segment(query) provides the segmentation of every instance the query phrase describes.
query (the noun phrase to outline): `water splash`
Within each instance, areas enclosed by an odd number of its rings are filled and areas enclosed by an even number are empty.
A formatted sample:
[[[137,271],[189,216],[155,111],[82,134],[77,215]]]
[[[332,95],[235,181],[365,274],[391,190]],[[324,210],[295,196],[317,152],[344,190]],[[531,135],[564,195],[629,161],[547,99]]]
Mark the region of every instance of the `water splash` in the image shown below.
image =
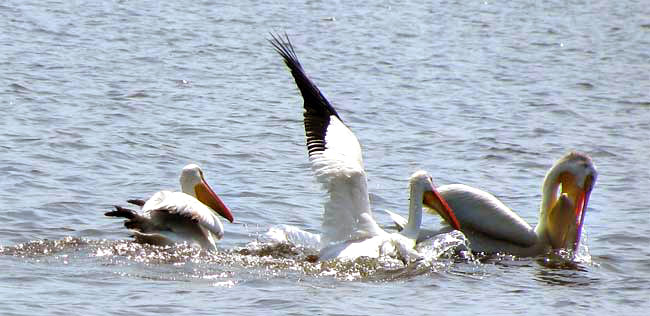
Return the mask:
[[[0,254],[25,258],[28,257],[51,256],[64,252],[83,247],[87,245],[87,242],[79,238],[68,236],[61,240],[37,240],[18,244],[14,246],[0,246]]]
[[[265,233],[257,239],[264,242],[277,243],[290,243],[300,247],[317,250],[320,246],[320,235],[308,232],[294,226],[282,224],[282,225],[273,226]]]
[[[579,263],[591,265],[596,264],[592,260],[588,245],[589,242],[588,233],[585,227],[583,227],[582,235],[580,245],[579,243],[578,249],[573,259],[575,261]]]
[[[459,233],[445,234],[417,247],[422,256],[419,260],[407,262],[392,257],[370,258],[360,258],[350,261],[333,260],[317,263],[319,239],[317,235],[306,232],[291,226],[284,225],[270,229],[269,233],[259,236],[258,239],[243,246],[212,252],[206,251],[188,244],[177,244],[173,246],[156,246],[136,243],[129,240],[91,240],[74,237],[67,237],[61,240],[36,240],[12,246],[0,247],[0,255],[12,256],[40,261],[54,259],[54,263],[76,264],[90,260],[101,266],[110,267],[115,273],[128,277],[158,280],[194,280],[205,281],[216,287],[232,287],[248,279],[295,278],[330,278],[352,281],[383,281],[403,279],[427,273],[445,271],[451,268],[457,260],[464,260],[453,254],[455,247],[466,242]]]
[[[440,234],[434,236],[417,244],[416,249],[426,260],[430,261],[435,260],[441,257],[452,257],[460,251],[464,251],[471,254],[469,251],[469,241],[462,232],[455,230],[448,233]]]
[[[297,255],[302,254],[305,260],[314,264],[305,270],[317,276],[328,276],[346,280],[391,280],[409,277],[425,273],[447,270],[458,260],[464,261],[475,260],[470,251],[461,249],[467,249],[468,242],[464,235],[458,231],[438,235],[417,245],[416,250],[420,257],[405,261],[401,258],[386,256],[375,258],[367,258],[363,257],[352,260],[338,260],[316,261],[320,247],[320,236],[289,225],[279,225],[270,228],[265,234],[258,236],[257,241],[249,243],[242,251],[248,254],[269,255],[276,256]]]

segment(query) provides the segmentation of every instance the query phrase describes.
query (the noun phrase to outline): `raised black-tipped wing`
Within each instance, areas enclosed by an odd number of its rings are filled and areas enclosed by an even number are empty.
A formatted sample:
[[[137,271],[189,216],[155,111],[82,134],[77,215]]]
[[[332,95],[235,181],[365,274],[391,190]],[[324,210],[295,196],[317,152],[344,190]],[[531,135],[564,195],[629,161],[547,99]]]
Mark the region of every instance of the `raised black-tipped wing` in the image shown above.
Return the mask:
[[[284,37],[272,35],[271,43],[282,57],[289,68],[304,99],[304,123],[310,160],[317,180],[322,183],[329,195],[329,200],[325,203],[322,223],[323,231],[321,242],[326,245],[332,242],[345,241],[377,235],[383,233],[374,220],[371,213],[367,188],[367,181],[362,159],[361,147],[356,137],[352,132],[341,120],[338,114],[314,84],[307,78],[286,33]]]
[[[284,59],[286,65],[288,66],[301,93],[304,101],[304,121],[308,150],[310,157],[316,152],[325,150],[325,140],[326,130],[330,123],[330,117],[333,116],[341,120],[338,114],[316,86],[306,75],[298,59],[294,49],[287,35],[283,36],[271,34],[272,38],[270,42]]]

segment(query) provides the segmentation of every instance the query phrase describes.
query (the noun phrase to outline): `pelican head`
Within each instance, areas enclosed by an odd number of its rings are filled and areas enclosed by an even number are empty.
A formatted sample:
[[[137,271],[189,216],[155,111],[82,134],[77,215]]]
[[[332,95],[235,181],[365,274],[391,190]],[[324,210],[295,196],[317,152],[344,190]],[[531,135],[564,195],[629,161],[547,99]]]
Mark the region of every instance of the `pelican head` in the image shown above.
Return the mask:
[[[460,225],[454,213],[445,200],[435,188],[431,176],[430,177],[426,171],[417,171],[411,175],[410,180],[411,199],[421,199],[421,201],[411,201],[412,205],[414,202],[436,211],[442,218],[454,228],[458,230],[460,229]],[[408,224],[413,223],[409,213],[409,217]]]
[[[556,162],[546,175],[543,186],[543,194],[544,198],[541,206],[539,223],[536,229],[538,236],[545,238],[553,249],[568,249],[575,252],[579,244],[581,232],[590,195],[597,177],[597,171],[590,157],[582,153],[572,152],[567,154]]]
[[[205,181],[203,173],[200,167],[195,164],[189,164],[183,168],[180,178],[181,188],[182,192],[191,195],[204,204],[223,217],[227,219],[232,223],[234,219],[232,214],[228,208]]]

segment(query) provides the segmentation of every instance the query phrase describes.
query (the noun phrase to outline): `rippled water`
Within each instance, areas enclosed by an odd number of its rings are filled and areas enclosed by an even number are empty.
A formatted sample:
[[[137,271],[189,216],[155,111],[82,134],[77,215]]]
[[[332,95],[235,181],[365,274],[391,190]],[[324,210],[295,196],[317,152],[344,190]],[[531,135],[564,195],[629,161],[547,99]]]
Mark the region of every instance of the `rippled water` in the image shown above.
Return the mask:
[[[544,3],[426,2],[359,4],[319,1],[290,3],[258,2],[235,5],[210,1],[162,4],[154,1],[8,1],[0,3],[0,99],[3,111],[0,122],[0,273],[0,301],[4,314],[218,314],[475,314],[479,313],[524,314],[638,314],[649,307],[650,281],[650,198],[647,193],[650,171],[645,162],[650,156],[650,7],[643,1],[555,1]],[[536,223],[541,181],[550,164],[571,148],[591,154],[600,172],[587,212],[582,260],[574,263],[541,258],[525,259],[506,257],[477,258],[450,253],[444,243],[427,245],[428,260],[407,266],[388,260],[361,260],[350,263],[311,263],[311,248],[268,242],[263,233],[283,223],[318,233],[323,196],[308,166],[302,123],[302,101],[283,63],[267,42],[269,31],[288,32],[305,67],[362,142],[374,209],[407,210],[406,179],[417,167],[428,170],[438,184],[461,182],[483,188],[497,195],[531,223]],[[128,198],[144,198],[160,189],[176,189],[180,167],[190,162],[200,163],[213,187],[233,210],[237,224],[226,224],[227,233],[219,254],[208,254],[188,247],[158,248],[132,244],[120,221],[103,217],[104,212]],[[375,211],[379,223],[389,225],[388,215]],[[425,225],[436,226],[438,218],[426,217]]]

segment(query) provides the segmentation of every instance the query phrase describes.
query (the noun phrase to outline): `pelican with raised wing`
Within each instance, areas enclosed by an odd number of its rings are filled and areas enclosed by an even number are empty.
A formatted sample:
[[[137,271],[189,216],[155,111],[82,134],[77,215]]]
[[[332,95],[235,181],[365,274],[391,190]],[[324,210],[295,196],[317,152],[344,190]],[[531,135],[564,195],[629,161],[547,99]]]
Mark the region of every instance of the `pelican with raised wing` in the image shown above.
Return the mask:
[[[118,206],[114,206],[117,210],[105,213],[106,216],[127,218],[123,225],[132,231],[137,242],[159,245],[169,245],[179,242],[186,242],[210,250],[216,250],[216,241],[221,239],[224,234],[224,228],[217,214],[222,216],[232,223],[234,219],[231,212],[205,181],[203,171],[195,164],[189,164],[183,168],[180,178],[182,192],[159,191],[146,201],[142,200],[128,200],[128,202],[141,207],[141,214],[135,211]]]
[[[505,253],[521,256],[536,256],[552,250],[565,249],[575,253],[578,248],[588,202],[597,177],[597,171],[590,157],[582,153],[570,152],[560,159],[550,168],[545,177],[542,187],[542,201],[540,207],[538,224],[534,229],[520,217],[492,194],[473,187],[461,184],[444,185],[438,188],[440,194],[448,203],[455,213],[464,233],[470,242],[470,247],[474,252],[495,253]],[[399,226],[405,226],[409,221],[395,214],[390,215]],[[429,236],[434,233],[423,233]]]
[[[342,121],[338,113],[306,75],[287,36],[283,37],[272,35],[271,43],[282,57],[289,68],[304,100],[304,122],[309,158],[317,180],[324,186],[329,195],[324,207],[321,241],[320,260],[334,259],[353,259],[359,257],[378,257],[386,255],[406,260],[419,256],[414,249],[420,226],[423,204],[435,210],[458,230],[459,226],[452,210],[435,189],[430,177],[425,171],[417,171],[410,178],[409,224],[399,233],[388,233],[379,227],[372,215],[368,193],[366,175],[363,165],[361,147],[355,135]]]

